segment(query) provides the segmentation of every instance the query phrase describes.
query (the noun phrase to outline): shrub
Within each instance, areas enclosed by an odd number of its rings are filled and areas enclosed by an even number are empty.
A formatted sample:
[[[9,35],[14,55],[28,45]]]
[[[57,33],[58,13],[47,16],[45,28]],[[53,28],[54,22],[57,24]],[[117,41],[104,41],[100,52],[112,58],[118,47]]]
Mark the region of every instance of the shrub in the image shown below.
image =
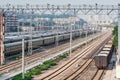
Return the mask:
[[[116,27],[118,26],[114,27],[113,34],[115,36],[113,42],[113,43],[117,49],[118,47],[118,27]]]

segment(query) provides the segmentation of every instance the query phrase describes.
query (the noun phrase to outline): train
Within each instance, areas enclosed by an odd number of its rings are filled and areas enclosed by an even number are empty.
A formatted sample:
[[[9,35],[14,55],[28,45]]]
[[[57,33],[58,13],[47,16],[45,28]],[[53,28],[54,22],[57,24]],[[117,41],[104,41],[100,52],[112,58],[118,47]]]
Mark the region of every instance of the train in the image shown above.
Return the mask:
[[[23,38],[23,35],[25,40],[29,40],[30,39],[30,35],[28,33],[25,33],[24,32],[19,34],[19,36],[18,33],[6,33],[6,35],[5,35],[5,40],[4,41],[5,44],[7,44],[7,43],[17,42],[17,41],[21,41],[22,38]],[[49,37],[49,36],[53,36],[56,35],[56,32],[54,31],[53,32],[50,31],[49,32],[40,32],[39,34],[38,32],[35,33],[35,32],[32,33],[32,39],[36,39],[41,37]],[[68,33],[66,31],[63,31],[63,32],[57,32],[60,35]],[[23,34],[24,33],[24,34]]]
[[[19,40],[19,42],[17,38],[16,40],[18,41],[14,42],[7,43],[3,46],[6,47],[4,49],[5,57],[7,57],[18,54],[19,53],[22,51],[22,39]],[[56,35],[51,35],[51,36],[36,38],[37,39],[32,39],[32,48],[35,49],[39,48],[41,46],[46,46],[52,44],[54,44],[56,41],[56,37],[57,39]],[[58,34],[58,40],[59,42],[67,40],[69,40],[70,36],[70,35],[69,31],[68,33],[60,34]],[[72,38],[75,39],[80,36],[80,32],[79,31],[75,31],[73,32],[72,33]],[[29,40],[30,39],[26,39],[24,43],[25,52],[26,51],[28,50]],[[86,34],[84,30],[81,34],[81,37],[86,36],[84,35]],[[88,31],[88,34],[92,34],[92,32],[90,31]]]
[[[102,49],[98,54],[98,55],[95,56],[94,59],[95,64],[98,69],[103,69],[107,68],[108,64],[110,63],[113,51],[115,48],[113,44],[112,45],[112,40],[108,41]]]

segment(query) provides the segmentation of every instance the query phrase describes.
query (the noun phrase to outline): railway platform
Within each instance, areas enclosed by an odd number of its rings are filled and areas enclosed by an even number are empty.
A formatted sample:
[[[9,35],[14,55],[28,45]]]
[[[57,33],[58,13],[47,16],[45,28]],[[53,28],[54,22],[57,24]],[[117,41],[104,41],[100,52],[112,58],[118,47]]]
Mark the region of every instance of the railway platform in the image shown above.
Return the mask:
[[[116,78],[119,80],[120,80],[120,65],[118,61],[116,63]],[[117,60],[119,60],[118,57],[117,55]]]
[[[117,80],[116,77],[116,69],[115,65],[113,69],[110,69],[113,67],[111,63],[109,66],[109,69],[111,70],[107,70],[105,73],[105,75],[104,75],[102,80]]]
[[[116,55],[114,50],[110,64],[109,63],[108,67],[105,72],[105,75],[104,75],[102,80],[118,80],[116,77],[116,64],[113,62],[116,62]]]
[[[115,80],[120,80],[120,64],[117,64],[116,67],[116,77],[117,79]]]

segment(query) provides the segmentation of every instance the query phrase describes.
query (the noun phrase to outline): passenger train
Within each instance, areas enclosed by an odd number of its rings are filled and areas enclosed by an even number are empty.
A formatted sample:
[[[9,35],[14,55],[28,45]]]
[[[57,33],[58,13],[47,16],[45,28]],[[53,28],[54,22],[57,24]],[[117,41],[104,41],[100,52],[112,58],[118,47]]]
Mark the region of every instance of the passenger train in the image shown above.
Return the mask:
[[[6,42],[4,46],[5,48],[4,52],[6,57],[14,55],[20,53],[22,50],[22,39],[18,39],[20,40],[16,39],[17,41],[14,40],[14,42],[7,43]],[[41,46],[52,44],[56,42],[56,35],[51,35],[51,36],[36,38],[32,39],[32,48],[35,49],[40,47]],[[59,42],[67,40],[69,40],[70,36],[70,32],[62,34],[58,34],[58,40]],[[80,36],[80,32],[78,31],[73,31],[72,34],[72,38],[74,39]],[[26,38],[24,44],[25,42],[24,46],[26,52],[27,51],[29,42],[29,38]],[[84,31],[82,31],[81,34],[81,36],[85,36],[86,32]],[[89,29],[88,34],[92,34],[92,30],[91,32]]]

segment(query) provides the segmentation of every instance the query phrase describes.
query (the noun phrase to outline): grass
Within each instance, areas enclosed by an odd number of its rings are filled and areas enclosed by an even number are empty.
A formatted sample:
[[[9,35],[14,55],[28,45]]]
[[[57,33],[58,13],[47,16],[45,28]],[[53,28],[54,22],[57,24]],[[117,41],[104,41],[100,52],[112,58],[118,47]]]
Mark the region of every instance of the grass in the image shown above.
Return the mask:
[[[14,76],[12,80],[31,80],[33,74],[34,75],[38,75],[42,73],[42,71],[47,70],[51,67],[56,65],[57,63],[58,62],[62,59],[67,57],[67,54],[61,54],[63,55],[59,55],[59,57],[54,60],[48,60],[43,63],[43,64],[38,66],[34,68],[29,70],[29,71],[25,73],[25,79],[22,79],[22,74],[16,75],[15,78]]]

